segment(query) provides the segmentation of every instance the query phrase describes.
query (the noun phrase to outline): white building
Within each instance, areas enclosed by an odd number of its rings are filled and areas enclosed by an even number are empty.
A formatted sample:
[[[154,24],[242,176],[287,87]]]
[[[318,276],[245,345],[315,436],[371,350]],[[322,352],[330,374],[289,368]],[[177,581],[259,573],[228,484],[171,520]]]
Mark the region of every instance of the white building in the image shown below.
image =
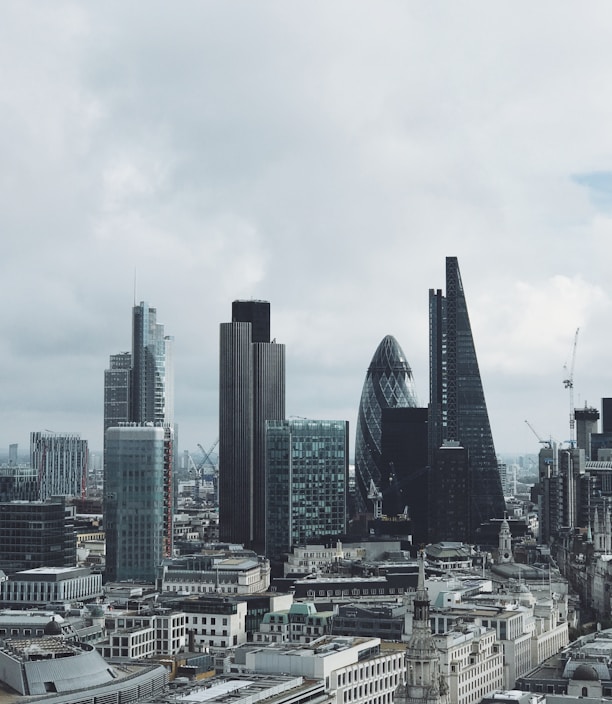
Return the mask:
[[[185,624],[189,639],[196,648],[203,649],[222,649],[234,647],[246,643],[247,638],[246,627],[247,603],[238,599],[210,599],[202,598],[192,600],[188,599],[184,600],[181,605],[185,615]]]
[[[497,642],[501,645],[504,659],[504,677],[502,688],[511,689],[517,680],[569,642],[567,596],[561,596],[547,592],[533,593],[524,585],[510,583],[504,593],[473,595],[464,599],[459,591],[439,592],[431,612],[431,616],[434,632],[440,635],[453,630],[459,621],[468,622],[494,630]]]
[[[503,686],[504,674],[502,647],[497,641],[494,629],[472,625],[434,637],[440,653],[440,661],[442,673],[448,685],[449,701],[455,704],[474,704],[487,695]]]
[[[106,640],[95,645],[104,658],[119,658],[140,659],[150,657],[154,655],[174,655],[187,645],[186,630],[187,618],[185,613],[161,609],[156,612],[150,613],[140,613],[132,611],[108,611],[105,616],[105,625],[107,633]]]
[[[331,632],[334,615],[334,611],[318,611],[313,603],[293,603],[288,610],[270,612],[264,616],[259,631],[253,634],[253,643],[309,643]]]
[[[0,584],[0,601],[6,606],[13,608],[32,606],[91,601],[103,595],[101,574],[92,572],[88,567],[39,567],[15,573]]]
[[[332,695],[334,704],[392,704],[394,692],[404,678],[404,648],[390,644],[387,649],[382,648],[379,638],[326,637],[307,646],[301,645],[274,645],[244,651],[244,664],[247,670],[267,674],[286,674],[324,682],[326,691]]]
[[[162,592],[174,592],[180,594],[251,594],[267,591],[270,585],[270,564],[267,559],[253,554],[253,556],[237,556],[233,557],[202,555],[185,556],[164,561],[158,572],[158,589]]]

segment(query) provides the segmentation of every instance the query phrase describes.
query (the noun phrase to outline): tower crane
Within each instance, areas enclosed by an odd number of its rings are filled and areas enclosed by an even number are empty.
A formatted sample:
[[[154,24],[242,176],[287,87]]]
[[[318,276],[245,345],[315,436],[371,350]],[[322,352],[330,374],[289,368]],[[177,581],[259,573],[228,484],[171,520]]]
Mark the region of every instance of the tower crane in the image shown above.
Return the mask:
[[[537,439],[539,443],[544,445],[548,448],[551,448],[552,444],[552,440],[543,440],[528,420],[524,421],[529,428],[535,436]]]
[[[574,409],[574,403],[573,380],[576,351],[579,331],[578,327],[575,333],[572,351],[571,364],[568,371],[567,362],[564,366],[565,377],[563,381],[564,387],[569,390],[570,416],[569,429],[570,427],[570,436],[569,441],[572,448],[574,447],[574,428],[575,424]]]

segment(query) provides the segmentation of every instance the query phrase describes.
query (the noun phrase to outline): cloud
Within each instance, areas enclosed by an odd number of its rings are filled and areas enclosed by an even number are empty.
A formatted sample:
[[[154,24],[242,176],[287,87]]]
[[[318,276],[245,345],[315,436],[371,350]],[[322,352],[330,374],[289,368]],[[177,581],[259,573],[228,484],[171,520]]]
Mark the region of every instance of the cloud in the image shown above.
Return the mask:
[[[543,434],[564,427],[567,403],[559,380],[576,326],[581,328],[576,367],[576,396],[597,400],[611,385],[605,351],[608,347],[610,222],[606,196],[612,156],[608,83],[610,6],[596,1],[586,13],[571,4],[486,3],[409,5],[389,0],[373,6],[366,3],[185,2],[173,8],[158,0],[146,4],[112,1],[103,4],[7,2],[0,27],[0,148],[0,229],[3,234],[0,383],[3,391],[3,444],[26,441],[28,431],[61,424],[101,445],[102,373],[110,354],[130,347],[130,310],[134,298],[148,300],[176,342],[176,408],[185,447],[211,444],[217,432],[218,323],[228,320],[234,297],[270,299],[273,335],[287,344],[288,406],[294,414],[346,418],[354,422],[367,364],[384,334],[396,335],[413,368],[419,397],[425,403],[428,389],[427,290],[444,286],[444,256],[459,257],[497,444],[508,450],[538,449],[523,422],[526,406]]]

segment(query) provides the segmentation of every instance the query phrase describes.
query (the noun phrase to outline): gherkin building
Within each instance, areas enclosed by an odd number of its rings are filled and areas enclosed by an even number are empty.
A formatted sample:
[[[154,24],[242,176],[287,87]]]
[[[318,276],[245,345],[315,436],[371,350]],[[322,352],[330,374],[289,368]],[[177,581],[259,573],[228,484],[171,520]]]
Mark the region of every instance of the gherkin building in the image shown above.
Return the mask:
[[[371,481],[379,488],[384,471],[382,465],[382,409],[387,408],[414,408],[418,406],[411,369],[399,344],[393,336],[387,335],[378,346],[367,371],[360,402],[357,424],[355,450],[355,474],[356,478],[355,507],[358,514],[371,510],[371,502],[368,498]]]

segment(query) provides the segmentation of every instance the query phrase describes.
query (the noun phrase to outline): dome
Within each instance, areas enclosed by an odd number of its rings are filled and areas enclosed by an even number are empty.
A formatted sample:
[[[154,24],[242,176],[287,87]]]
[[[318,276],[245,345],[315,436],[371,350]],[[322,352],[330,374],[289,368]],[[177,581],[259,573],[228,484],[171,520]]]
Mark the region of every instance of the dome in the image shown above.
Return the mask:
[[[583,663],[577,667],[572,675],[572,680],[593,681],[599,681],[599,677],[597,672],[594,667]]]
[[[52,635],[54,636],[58,635],[62,635],[62,630],[60,625],[53,616],[50,621],[45,625],[44,630],[44,635]]]
[[[364,513],[369,505],[368,496],[371,480],[382,491],[381,480],[383,480],[382,455],[382,409],[387,408],[414,408],[418,407],[412,372],[405,355],[397,341],[392,335],[386,335],[379,344],[368,368],[361,396],[357,423],[355,449],[356,480],[358,485],[357,500],[357,510]]]

